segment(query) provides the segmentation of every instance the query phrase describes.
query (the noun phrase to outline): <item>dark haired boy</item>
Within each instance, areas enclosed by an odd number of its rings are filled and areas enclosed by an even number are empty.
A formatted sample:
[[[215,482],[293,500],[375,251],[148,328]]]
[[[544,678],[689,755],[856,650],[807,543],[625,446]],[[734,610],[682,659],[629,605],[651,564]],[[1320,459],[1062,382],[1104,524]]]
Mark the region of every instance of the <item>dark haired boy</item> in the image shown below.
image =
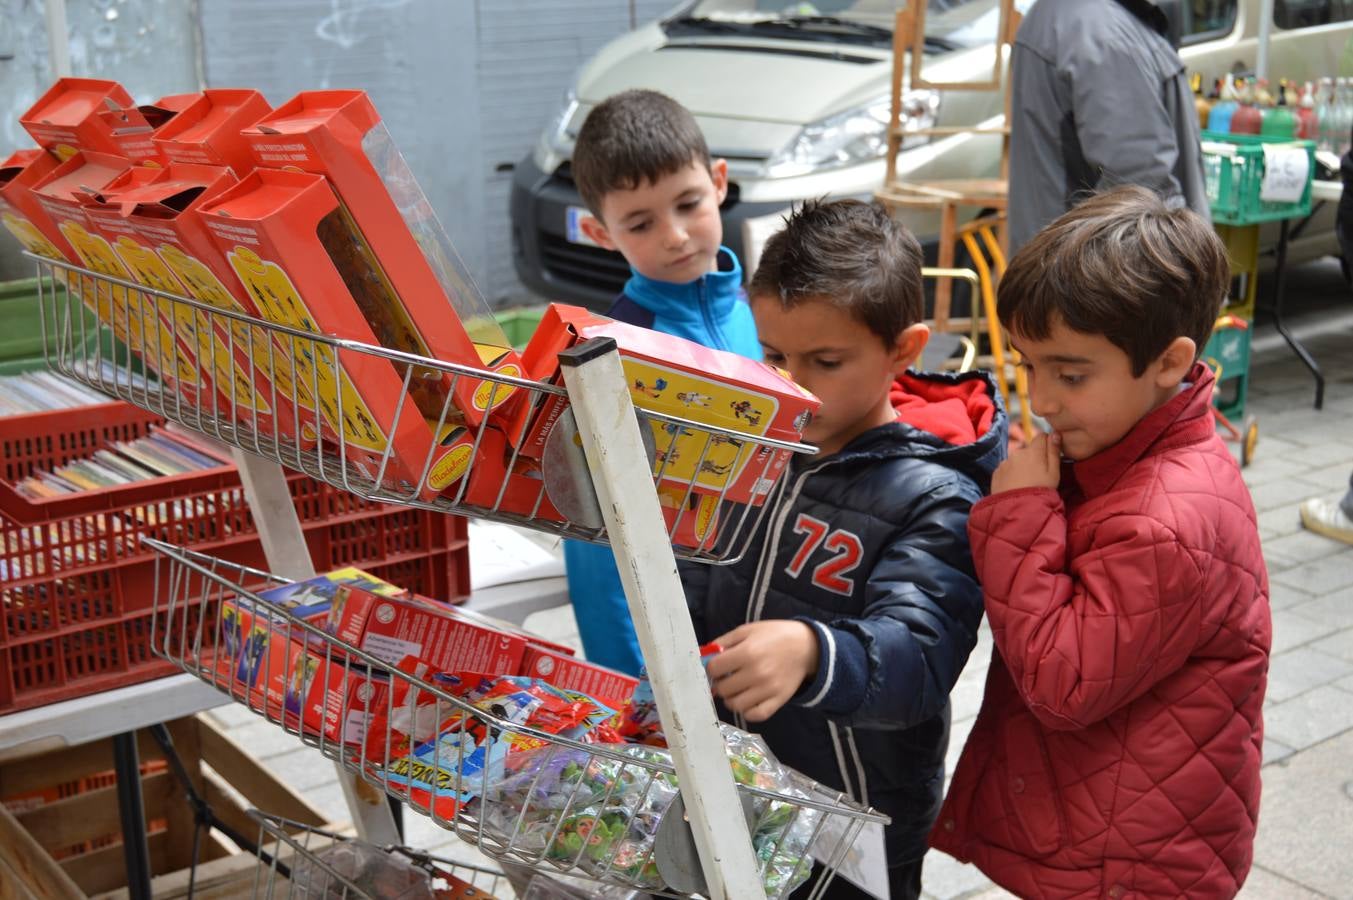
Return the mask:
[[[608,313],[609,317],[754,358],[761,357],[753,321],[743,293],[741,265],[730,249],[721,246],[723,232],[719,209],[727,193],[727,161],[712,160],[702,133],[690,112],[666,95],[650,90],[630,90],[610,97],[590,111],[580,131],[570,166],[575,184],[593,217],[580,223],[585,234],[602,247],[622,253],[633,273]],[[612,553],[608,547],[566,541],[564,547],[569,592],[587,658],[635,676],[640,673],[641,655]]]
[[[929,338],[922,317],[921,250],[914,237],[877,205],[845,200],[804,204],[768,242],[748,291],[765,357],[819,397],[823,405],[804,436],[821,449],[815,457],[794,463],[745,556],[731,567],[684,566],[682,574],[698,637],[726,648],[707,665],[723,716],[754,725],[782,762],[891,816],[885,835],[892,898],[919,897],[926,836],[940,805],[950,718],[949,694],[976,641],[982,598],[972,570],[965,527],[970,508],[983,494],[1006,445],[1006,421],[991,381],[985,374],[925,375],[908,372]],[[827,897],[865,896],[838,877]]]
[[[982,705],[933,836],[932,845],[977,866],[1000,885],[1021,896],[1150,897],[1233,897],[1250,868],[1259,803],[1263,702],[1271,634],[1267,580],[1254,509],[1237,465],[1217,434],[1211,410],[1213,372],[1197,361],[1229,284],[1226,251],[1207,221],[1185,208],[1171,208],[1145,188],[1122,188],[1092,198],[1058,219],[1016,254],[1000,284],[998,315],[1027,364],[1033,409],[1054,429],[1012,454],[992,478],[992,496],[974,507],[968,528],[995,645]]]

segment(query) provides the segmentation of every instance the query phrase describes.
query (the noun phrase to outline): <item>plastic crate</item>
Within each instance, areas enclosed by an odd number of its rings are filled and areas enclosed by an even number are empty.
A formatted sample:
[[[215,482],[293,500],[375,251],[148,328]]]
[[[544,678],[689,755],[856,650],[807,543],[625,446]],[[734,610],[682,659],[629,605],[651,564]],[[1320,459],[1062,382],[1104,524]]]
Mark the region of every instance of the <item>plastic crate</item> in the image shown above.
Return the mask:
[[[543,306],[515,308],[500,311],[494,314],[494,318],[502,328],[512,346],[520,350],[524,347],[539,324],[545,310]]]
[[[154,555],[140,544],[142,534],[262,569],[269,568],[237,472],[233,467],[58,498],[58,504],[32,502],[14,493],[12,482],[39,468],[49,468],[90,452],[106,439],[136,436],[163,420],[132,407],[114,403],[115,412],[99,407],[43,413],[40,434],[28,416],[0,420],[8,434],[0,443],[5,475],[0,490],[26,521],[0,516],[0,713],[38,706],[167,674],[174,668],[149,651],[156,589],[165,595],[169,586],[156,584]],[[297,473],[288,473],[287,484],[317,571],[353,564],[425,596],[455,601],[469,593],[468,528],[464,518],[367,501]],[[102,410],[96,421],[90,409]]]
[[[1213,405],[1227,418],[1239,422],[1243,417],[1247,400],[1250,365],[1251,328],[1247,322],[1244,327],[1219,327],[1215,329],[1204,348],[1202,357],[1219,375]]]
[[[1311,187],[1315,166],[1314,153],[1316,145],[1312,141],[1239,134],[1228,134],[1204,131],[1202,135],[1206,191],[1214,222],[1229,225],[1247,225],[1309,215],[1311,208]],[[1270,202],[1259,199],[1265,172],[1264,145],[1289,145],[1305,149],[1308,157],[1308,171],[1305,188],[1298,202]]]
[[[0,282],[0,321],[5,324],[0,336],[0,375],[12,375],[44,367],[46,351],[55,352],[58,345],[56,331],[48,333],[44,344],[43,328],[38,300],[38,278]],[[88,334],[88,341],[102,341],[104,358],[113,359],[115,340],[109,330],[99,328],[92,312],[80,305],[84,323],[70,323],[76,333]],[[127,353],[122,349],[118,358],[123,360]]]

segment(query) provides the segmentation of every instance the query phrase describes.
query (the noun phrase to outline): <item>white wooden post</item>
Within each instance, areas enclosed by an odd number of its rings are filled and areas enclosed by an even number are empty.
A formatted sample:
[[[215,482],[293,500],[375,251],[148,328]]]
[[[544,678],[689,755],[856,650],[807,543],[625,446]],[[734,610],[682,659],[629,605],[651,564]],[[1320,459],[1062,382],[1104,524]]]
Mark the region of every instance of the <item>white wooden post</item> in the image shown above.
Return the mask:
[[[68,29],[66,11],[66,0],[45,0],[44,9],[48,40],[50,64],[55,79],[71,76]]]
[[[560,354],[559,360],[587,460],[681,786],[681,792],[712,900],[749,900],[765,894],[724,745],[676,567],[676,563],[654,487],[638,423],[613,339],[604,337]]]
[[[285,474],[279,464],[233,447],[232,454],[259,534],[270,571],[283,577],[298,580],[308,579],[316,574],[298,517],[287,486]],[[350,814],[360,837],[377,845],[402,844],[387,799],[383,793],[355,776],[338,763],[334,764]]]

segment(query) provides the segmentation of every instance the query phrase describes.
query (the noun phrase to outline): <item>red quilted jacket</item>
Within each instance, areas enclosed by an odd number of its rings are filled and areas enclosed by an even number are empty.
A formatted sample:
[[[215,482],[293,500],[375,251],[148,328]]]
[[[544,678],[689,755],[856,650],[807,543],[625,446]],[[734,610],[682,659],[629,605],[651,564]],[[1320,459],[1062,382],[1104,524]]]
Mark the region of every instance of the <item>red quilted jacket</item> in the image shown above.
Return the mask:
[[[983,499],[972,511],[968,531],[996,643],[982,705],[932,836],[931,845],[977,866],[999,884],[1023,897],[1233,897],[1250,869],[1260,794],[1262,707],[1271,635],[1267,578],[1250,495],[1210,416],[1213,376],[1199,365],[1188,388],[1140,422],[1121,442],[1091,458],[1066,467],[1060,491],[1029,488]]]

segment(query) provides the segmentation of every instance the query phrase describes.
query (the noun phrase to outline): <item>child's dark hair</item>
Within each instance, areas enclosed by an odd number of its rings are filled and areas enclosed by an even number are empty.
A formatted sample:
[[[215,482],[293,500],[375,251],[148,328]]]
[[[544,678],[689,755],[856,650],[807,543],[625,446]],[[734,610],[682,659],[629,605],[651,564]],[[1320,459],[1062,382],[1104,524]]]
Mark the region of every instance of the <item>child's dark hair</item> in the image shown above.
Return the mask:
[[[1183,206],[1172,207],[1147,188],[1128,186],[1097,194],[1055,220],[1015,254],[999,284],[998,316],[1005,327],[1032,340],[1045,340],[1059,321],[1075,332],[1102,335],[1128,355],[1134,376],[1139,376],[1178,336],[1193,339],[1200,354],[1212,331],[1229,286],[1229,267],[1225,246],[1205,219]]]
[[[823,300],[845,310],[890,346],[904,330],[923,319],[921,272],[922,252],[916,238],[880,205],[857,200],[809,201],[786,217],[784,228],[768,239],[747,292],[754,298],[774,298],[787,310],[807,300]]]
[[[601,198],[614,190],[630,190],[645,184],[651,184],[694,163],[709,168],[711,161],[705,138],[691,113],[674,99],[656,91],[635,88],[613,95],[591,110],[580,129],[571,163],[572,176],[581,197],[591,212],[600,218]]]

